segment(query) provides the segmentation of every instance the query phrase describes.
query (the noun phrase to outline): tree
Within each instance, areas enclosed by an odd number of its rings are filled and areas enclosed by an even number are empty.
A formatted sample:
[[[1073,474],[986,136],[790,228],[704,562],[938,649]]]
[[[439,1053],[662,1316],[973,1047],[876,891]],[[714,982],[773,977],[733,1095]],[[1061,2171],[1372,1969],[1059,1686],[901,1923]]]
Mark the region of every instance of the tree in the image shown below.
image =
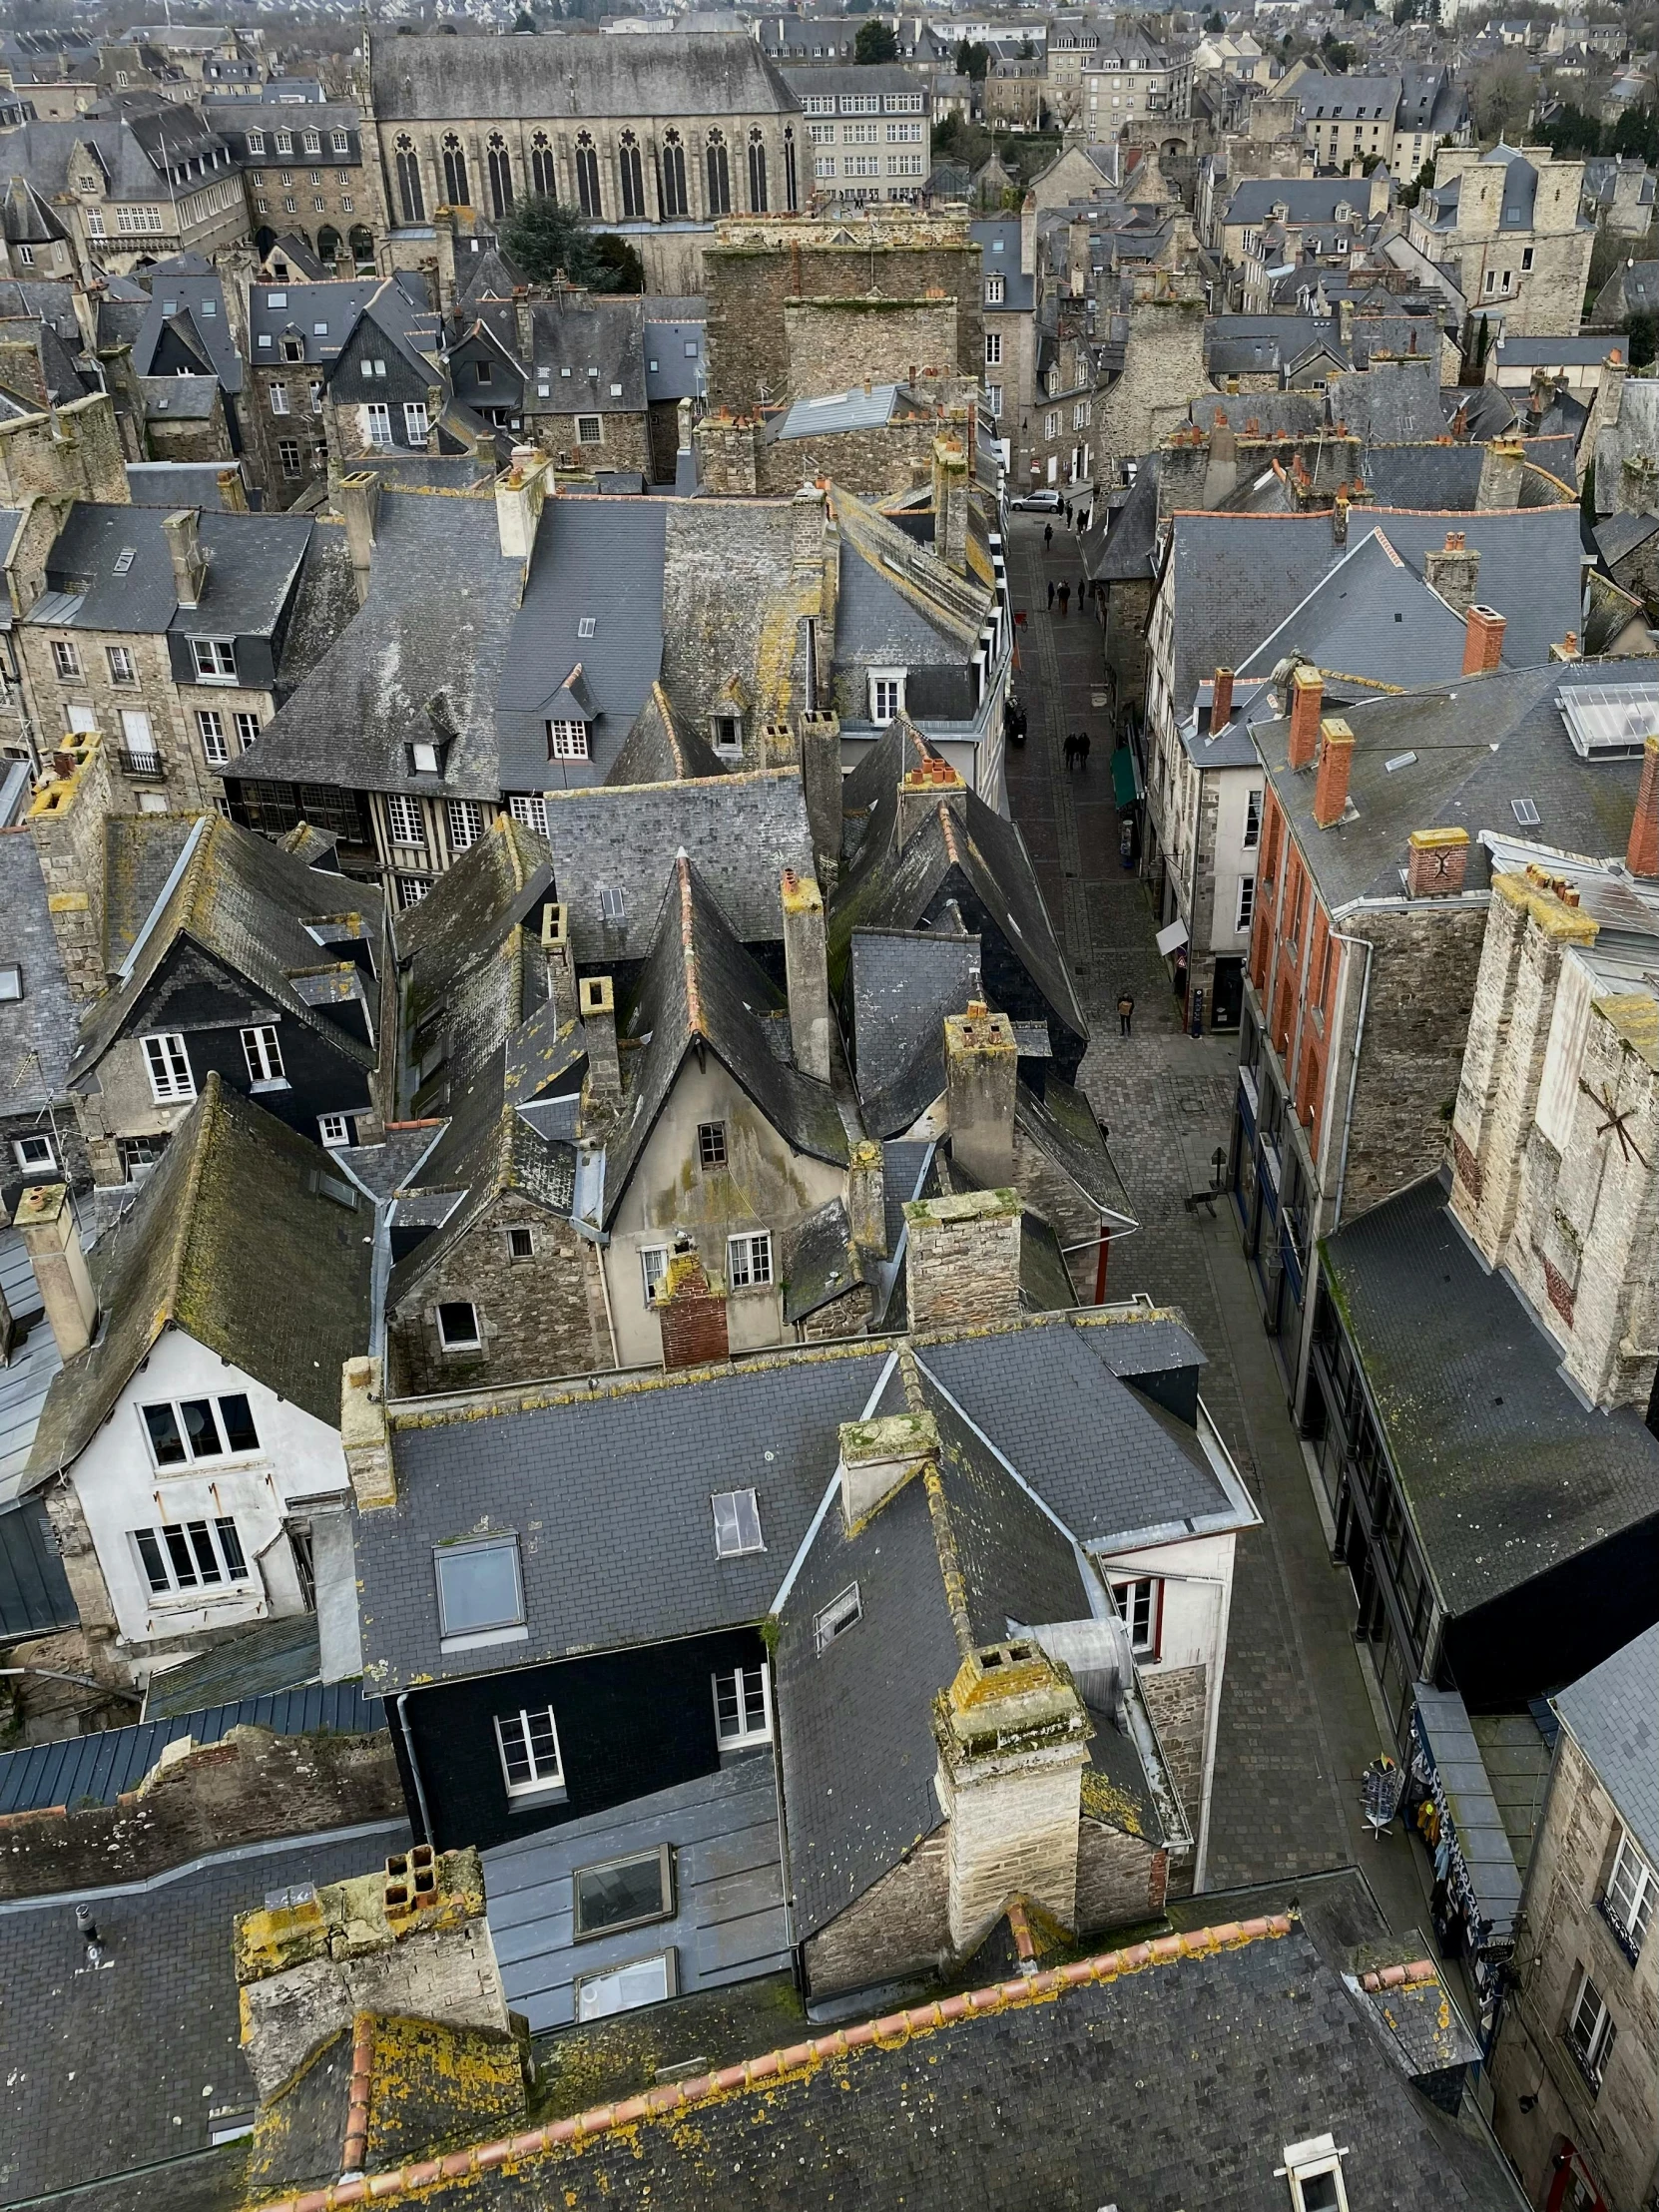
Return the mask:
[[[1212,9],[1204,22],[1204,30],[1207,35],[1213,35],[1225,33],[1225,20],[1219,11]]]
[[[1649,367],[1659,355],[1659,318],[1650,312],[1635,312],[1630,315],[1627,326],[1627,357],[1631,370],[1640,370]]]
[[[1430,158],[1424,162],[1414,178],[1407,184],[1399,188],[1397,197],[1399,206],[1412,210],[1418,205],[1422,191],[1433,185],[1434,161]]]
[[[1334,72],[1345,75],[1353,63],[1355,48],[1351,45],[1336,41],[1331,34],[1327,33],[1322,43],[1324,58]]]
[[[533,16],[527,8],[520,8],[513,25],[514,32],[521,34],[525,33],[534,34],[539,30]]]
[[[1524,60],[1515,53],[1497,55],[1477,69],[1470,87],[1470,106],[1476,130],[1483,139],[1495,140],[1501,137],[1513,141],[1523,135],[1532,106],[1533,86]]]
[[[533,282],[550,283],[561,274],[573,283],[598,292],[641,292],[644,288],[643,266],[636,251],[623,239],[612,234],[595,232],[584,220],[546,195],[536,195],[519,204],[502,229],[500,241],[503,252]]]
[[[988,74],[991,58],[989,47],[981,42],[974,42],[963,38],[957,49],[955,59],[955,73],[963,77],[982,84]]]
[[[1036,58],[1036,50],[1033,42],[1029,36],[1022,37],[1018,53],[1018,58],[1027,60]]]
[[[861,65],[890,63],[898,59],[898,43],[893,29],[879,18],[871,17],[860,25],[854,43],[854,62]]]

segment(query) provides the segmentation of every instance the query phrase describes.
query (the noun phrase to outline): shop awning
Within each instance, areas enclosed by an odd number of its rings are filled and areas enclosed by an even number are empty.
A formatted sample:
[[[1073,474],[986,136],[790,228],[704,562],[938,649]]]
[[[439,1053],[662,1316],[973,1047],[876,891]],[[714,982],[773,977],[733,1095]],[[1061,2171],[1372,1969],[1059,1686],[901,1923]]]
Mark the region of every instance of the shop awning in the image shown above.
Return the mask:
[[[1189,932],[1185,922],[1179,918],[1157,932],[1156,943],[1159,953],[1168,957],[1189,941]]]
[[[1131,749],[1125,745],[1117,748],[1110,759],[1114,799],[1119,810],[1124,810],[1137,803],[1139,796],[1136,779],[1134,758]]]
[[[1479,1923],[1497,1938],[1511,1936],[1518,1913],[1522,1887],[1512,1850],[1462,1698],[1454,1691],[1438,1691],[1418,1683],[1414,1693],[1416,1734],[1454,1833],[1453,1844],[1465,1872]]]

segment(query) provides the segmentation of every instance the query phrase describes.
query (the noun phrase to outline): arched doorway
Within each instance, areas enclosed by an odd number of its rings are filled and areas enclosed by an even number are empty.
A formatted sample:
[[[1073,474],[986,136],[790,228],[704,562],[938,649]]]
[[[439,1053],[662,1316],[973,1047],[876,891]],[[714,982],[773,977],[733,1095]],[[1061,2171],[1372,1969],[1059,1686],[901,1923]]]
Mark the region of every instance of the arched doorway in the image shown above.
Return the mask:
[[[375,251],[372,233],[363,225],[354,225],[349,232],[349,248],[356,271],[359,275],[373,275],[375,270]]]
[[[341,253],[342,241],[339,233],[333,226],[325,224],[318,230],[316,246],[317,259],[325,266],[332,268],[337,262]]]

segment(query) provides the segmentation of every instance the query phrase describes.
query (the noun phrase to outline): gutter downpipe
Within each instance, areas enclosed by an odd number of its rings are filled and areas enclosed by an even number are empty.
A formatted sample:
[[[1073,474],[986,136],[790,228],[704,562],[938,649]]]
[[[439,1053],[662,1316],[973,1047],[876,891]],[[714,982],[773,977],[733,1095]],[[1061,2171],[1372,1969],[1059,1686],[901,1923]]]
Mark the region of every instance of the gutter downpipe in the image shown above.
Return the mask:
[[[424,1788],[406,1712],[407,1695],[406,1691],[398,1694],[395,1700],[400,1728],[411,1775],[413,1780],[423,1833],[421,1841],[430,1844],[432,1840],[432,1831]]]
[[[1346,1107],[1343,1140],[1332,1228],[1333,1235],[1341,1226],[1346,1185],[1353,1117],[1369,1001],[1369,991],[1374,951],[1373,941],[1333,930],[1330,935],[1345,944],[1364,947],[1366,959]]]

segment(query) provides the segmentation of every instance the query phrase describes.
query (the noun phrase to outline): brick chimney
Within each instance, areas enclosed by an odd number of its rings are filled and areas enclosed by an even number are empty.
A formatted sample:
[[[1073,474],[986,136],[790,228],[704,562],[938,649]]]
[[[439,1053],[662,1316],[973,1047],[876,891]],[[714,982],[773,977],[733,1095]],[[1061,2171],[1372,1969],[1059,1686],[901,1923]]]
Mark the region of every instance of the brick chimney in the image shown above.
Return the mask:
[[[1466,627],[1462,672],[1464,676],[1495,671],[1500,665],[1506,618],[1490,608],[1471,603],[1467,610],[1465,619]]]
[[[21,1232],[49,1324],[65,1363],[87,1350],[96,1332],[98,1308],[66,1184],[44,1183],[25,1188],[18,1202],[12,1225]]]
[[[1303,770],[1313,765],[1317,748],[1323,702],[1323,677],[1317,669],[1299,666],[1293,673],[1291,685],[1289,764],[1293,770]]]
[[[1468,832],[1459,827],[1413,830],[1408,837],[1407,896],[1412,899],[1460,894],[1463,889],[1469,843]]]
[[[1641,780],[1627,846],[1626,865],[1632,875],[1648,878],[1659,877],[1659,736],[1650,735],[1645,740]]]
[[[939,1439],[933,1415],[924,1411],[883,1416],[839,1425],[839,1471],[842,1518],[849,1533],[878,1509],[913,1476],[938,1463]]]
[[[906,1291],[908,1328],[913,1332],[968,1327],[1014,1318],[1019,1313],[1021,1213],[1017,1191],[996,1188],[906,1203],[903,1212],[907,1232]]]
[[[1013,1178],[1013,1137],[1018,1053],[1012,1026],[1006,1014],[990,1012],[982,1001],[974,1000],[963,1015],[944,1018],[947,1116],[953,1167],[982,1190],[1008,1187]]]
[[[712,1287],[702,1262],[688,1238],[678,1237],[655,1306],[661,1328],[664,1369],[670,1371],[727,1361],[730,1350],[726,1291]]]
[[[968,529],[968,466],[966,452],[958,439],[934,439],[930,471],[933,507],[935,554],[958,574],[966,574]]]
[[[500,556],[527,562],[533,549],[540,516],[546,498],[554,488],[549,458],[534,446],[522,445],[513,447],[509,469],[495,480],[495,493]]]
[[[354,1357],[342,1363],[341,1441],[352,1489],[359,1511],[396,1505],[395,1477],[389,1444],[381,1360],[375,1357]]]
[[[853,1247],[876,1258],[887,1256],[887,1236],[885,1218],[884,1163],[880,1144],[865,1138],[854,1147],[850,1157],[847,1186],[847,1210]]]
[[[1316,824],[1324,830],[1340,822],[1347,808],[1355,738],[1345,719],[1331,718],[1322,722],[1320,732],[1321,741],[1313,812]]]
[[[1467,547],[1465,532],[1447,530],[1444,547],[1428,551],[1424,558],[1425,580],[1457,614],[1464,615],[1474,599],[1481,556],[1478,550]]]
[[[176,598],[181,608],[194,611],[200,604],[208,567],[206,554],[200,543],[199,514],[196,509],[183,509],[164,517],[163,524],[172,562]]]
[[[598,1099],[616,1099],[622,1094],[616,1025],[613,980],[608,976],[582,978],[578,986],[578,1009],[584,1029],[592,1095]]]
[[[1233,669],[1217,667],[1214,677],[1210,721],[1211,733],[1218,732],[1226,727],[1232,718],[1234,683],[1235,678]]]
[[[966,1651],[951,1684],[934,1702],[933,1731],[938,1751],[936,1790],[947,1819],[947,1916],[951,1941],[959,1956],[975,1948],[1016,1896],[1039,1906],[1068,1930],[1075,1928],[1081,1782],[1092,1727],[1074,1684],[1032,1641],[1013,1640]]]
[[[948,804],[959,816],[965,809],[965,785],[953,767],[941,758],[930,758],[905,772],[900,787],[897,830],[899,849],[903,849],[919,826],[934,817],[940,804]]]
[[[810,875],[798,875],[794,868],[784,868],[781,883],[786,978],[792,1039],[797,1066],[804,1073],[828,1084],[830,1076],[830,1025],[824,902],[818,881]]]

